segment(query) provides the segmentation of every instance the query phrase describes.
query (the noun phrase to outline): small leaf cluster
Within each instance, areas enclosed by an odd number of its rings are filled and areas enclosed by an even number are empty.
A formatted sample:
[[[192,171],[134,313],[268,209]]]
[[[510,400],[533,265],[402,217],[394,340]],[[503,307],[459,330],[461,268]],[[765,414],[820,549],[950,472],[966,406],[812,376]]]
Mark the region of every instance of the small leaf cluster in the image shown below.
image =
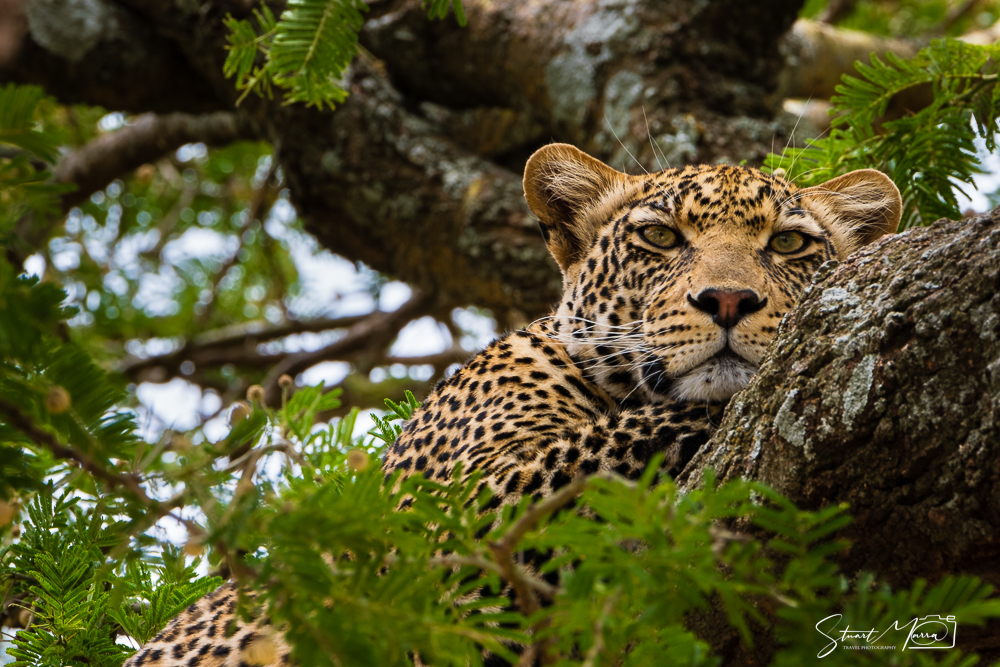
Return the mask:
[[[398,424],[393,424],[394,421],[405,421],[411,418],[414,412],[420,405],[410,390],[405,390],[404,400],[397,403],[387,398],[385,404],[389,412],[384,418],[373,414],[373,420],[377,426],[369,431],[370,435],[386,444],[391,444],[401,435],[402,427]]]
[[[285,104],[303,103],[308,106],[333,107],[346,99],[347,94],[342,85],[343,74],[358,51],[358,33],[363,25],[363,14],[369,7],[361,0],[290,0],[278,19],[266,5],[253,11],[253,20],[227,17],[229,54],[223,67],[226,77],[235,77],[237,89],[243,91],[238,101],[242,101],[251,91],[272,100],[274,88],[282,89]],[[465,17],[460,0],[431,0],[427,9],[431,18],[444,18],[452,8],[458,23],[465,26]]]
[[[48,167],[57,161],[59,138],[56,133],[36,126],[36,110],[44,96],[42,89],[35,86],[20,86],[16,84],[0,85],[0,143],[15,148],[0,156],[0,242],[10,242],[9,233],[13,224],[29,213],[45,216],[58,212],[58,195],[73,188],[51,182],[52,174]]]
[[[123,558],[120,551],[123,522],[115,522],[103,505],[87,507],[69,489],[57,494],[51,486],[36,494],[26,508],[28,516],[20,540],[0,550],[0,581],[5,584],[7,598],[28,630],[18,630],[7,653],[15,658],[14,667],[83,666],[118,667],[133,649],[114,640],[120,632],[141,642],[149,639],[180,611],[221,583],[218,577],[200,577],[196,574],[197,562],[187,565],[179,550],[169,548],[146,564],[135,551]]]
[[[18,276],[10,263],[0,260],[0,498],[7,499],[21,489],[40,489],[43,479],[56,477],[59,484],[68,484],[92,493],[96,491],[94,480],[79,467],[68,466],[56,460],[52,447],[47,447],[25,429],[24,424],[29,423],[36,429],[59,435],[59,444],[78,453],[78,463],[117,475],[112,459],[127,460],[132,458],[139,441],[132,413],[117,409],[127,399],[123,388],[82,349],[58,334],[65,331],[65,318],[74,312],[61,306],[66,296],[64,291],[52,283],[42,283],[33,277]]]
[[[948,38],[934,41],[909,60],[887,53],[885,61],[873,54],[870,65],[857,62],[859,77],[845,75],[833,101],[832,127],[827,137],[811,141],[805,148],[786,148],[781,155],[770,154],[765,161],[767,169],[784,169],[786,177],[802,186],[815,185],[854,169],[873,168],[888,174],[900,189],[904,205],[900,230],[916,225],[926,225],[942,217],[961,218],[955,191],[962,192],[961,184],[973,184],[973,175],[982,173],[973,143],[977,135],[984,140],[987,150],[995,150],[1000,91],[997,85],[999,47],[974,45]],[[923,88],[931,90],[932,102],[920,110],[882,123],[882,117],[897,96]]]

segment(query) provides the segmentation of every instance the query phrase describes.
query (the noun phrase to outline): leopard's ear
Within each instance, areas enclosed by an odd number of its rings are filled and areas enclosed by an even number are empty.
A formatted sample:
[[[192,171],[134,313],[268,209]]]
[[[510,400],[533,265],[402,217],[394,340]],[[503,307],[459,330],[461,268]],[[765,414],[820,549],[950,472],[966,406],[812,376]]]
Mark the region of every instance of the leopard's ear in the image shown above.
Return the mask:
[[[552,144],[535,151],[526,164],[523,183],[526,200],[530,208],[540,220],[542,233],[550,252],[564,273],[573,265],[581,260],[596,241],[601,228],[631,190],[629,186],[636,178],[617,171],[574,147],[566,144]]]
[[[861,169],[838,177],[819,185],[803,190],[803,198],[808,198],[832,219],[833,223],[846,238],[847,253],[863,245],[870,243],[886,234],[895,232],[900,222],[902,207],[901,197],[898,188],[884,173],[871,169]]]

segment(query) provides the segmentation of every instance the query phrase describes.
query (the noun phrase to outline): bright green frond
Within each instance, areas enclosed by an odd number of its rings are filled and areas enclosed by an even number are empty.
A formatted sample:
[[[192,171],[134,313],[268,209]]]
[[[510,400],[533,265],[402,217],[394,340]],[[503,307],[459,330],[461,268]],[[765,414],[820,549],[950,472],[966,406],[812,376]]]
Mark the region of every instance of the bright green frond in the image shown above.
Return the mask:
[[[857,168],[875,168],[891,176],[901,191],[905,208],[900,228],[929,224],[940,217],[961,218],[956,194],[961,192],[961,184],[973,185],[973,175],[981,172],[974,143],[977,133],[990,151],[996,148],[997,119],[1000,114],[1000,90],[997,85],[998,46],[975,46],[949,38],[933,42],[909,61],[889,53],[884,61],[872,54],[871,64],[856,63],[859,76],[845,76],[833,100],[835,117],[827,137],[809,142],[806,148],[786,148],[782,155],[767,155],[765,166],[771,169],[784,168],[787,177],[802,186],[814,185]],[[934,97],[930,106],[878,126],[891,101],[902,92],[919,86],[929,86]]]
[[[0,87],[0,142],[16,146],[32,153],[48,163],[54,163],[58,156],[57,145],[53,137],[35,127],[34,118],[35,109],[44,96],[42,89],[34,86],[21,86],[14,83]]]
[[[347,93],[342,84],[344,74],[357,52],[358,33],[362,27],[368,6],[363,0],[289,0],[278,21],[266,6],[254,13],[256,28],[250,20],[227,19],[229,53],[224,68],[226,77],[235,77],[237,89],[243,91],[242,99],[251,92],[270,97],[273,86],[284,90],[284,103],[303,103],[308,106],[333,107],[346,99]],[[461,0],[431,0],[427,7],[430,18],[444,18],[452,9],[458,23],[464,27],[466,20]]]

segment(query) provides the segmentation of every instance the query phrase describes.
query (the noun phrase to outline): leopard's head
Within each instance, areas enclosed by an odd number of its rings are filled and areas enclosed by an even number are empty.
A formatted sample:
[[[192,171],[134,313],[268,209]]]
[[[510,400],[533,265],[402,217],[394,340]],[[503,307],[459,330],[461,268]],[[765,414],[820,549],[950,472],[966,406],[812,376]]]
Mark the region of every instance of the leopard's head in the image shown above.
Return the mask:
[[[527,163],[524,180],[526,199],[538,218],[548,247],[563,273],[564,295],[547,328],[604,389],[620,400],[725,402],[750,381],[781,319],[804,291],[816,269],[827,260],[842,259],[857,248],[897,229],[902,204],[896,186],[878,170],[858,170],[806,190],[753,168],[733,166],[694,166],[637,176],[621,173],[569,145],[554,144],[537,151]]]

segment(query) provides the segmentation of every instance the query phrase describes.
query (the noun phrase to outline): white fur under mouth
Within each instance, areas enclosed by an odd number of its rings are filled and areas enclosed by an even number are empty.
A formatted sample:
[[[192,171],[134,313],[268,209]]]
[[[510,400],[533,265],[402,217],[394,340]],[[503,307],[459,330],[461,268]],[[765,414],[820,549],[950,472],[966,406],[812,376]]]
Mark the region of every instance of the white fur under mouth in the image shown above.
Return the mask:
[[[747,385],[757,371],[757,366],[746,360],[731,353],[723,353],[710,359],[693,369],[683,376],[673,380],[670,392],[672,398],[683,402],[726,401]]]

